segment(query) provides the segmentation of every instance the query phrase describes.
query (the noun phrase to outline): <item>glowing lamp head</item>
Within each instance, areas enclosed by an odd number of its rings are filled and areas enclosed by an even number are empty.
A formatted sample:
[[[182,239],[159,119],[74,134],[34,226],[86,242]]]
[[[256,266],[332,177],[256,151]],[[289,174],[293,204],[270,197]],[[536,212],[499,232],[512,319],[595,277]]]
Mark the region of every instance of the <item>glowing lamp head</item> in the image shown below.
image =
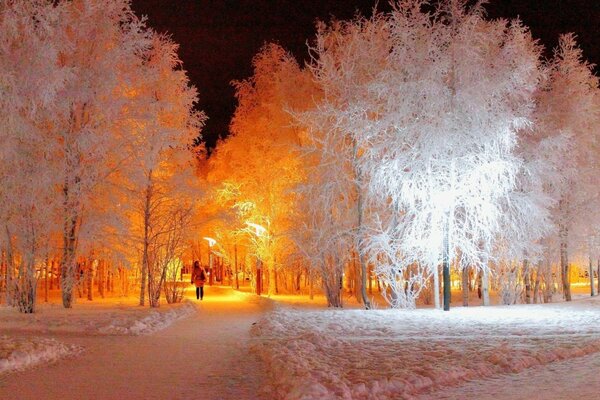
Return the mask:
[[[208,241],[209,247],[213,247],[216,243],[216,240],[210,237],[204,237],[204,239]]]
[[[266,234],[266,228],[258,224],[252,223],[247,221],[246,224],[247,225],[255,230],[256,237],[257,236],[261,236],[265,234]]]

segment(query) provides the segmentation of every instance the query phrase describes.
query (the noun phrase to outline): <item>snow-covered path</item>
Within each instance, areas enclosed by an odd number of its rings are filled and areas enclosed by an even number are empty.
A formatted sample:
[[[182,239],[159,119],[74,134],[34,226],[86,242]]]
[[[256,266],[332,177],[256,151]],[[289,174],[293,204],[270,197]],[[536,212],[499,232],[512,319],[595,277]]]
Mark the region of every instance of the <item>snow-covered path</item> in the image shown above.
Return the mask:
[[[208,287],[204,302],[198,302],[198,312],[190,317],[177,322],[167,329],[149,336],[92,336],[75,334],[55,336],[63,342],[76,344],[85,348],[84,353],[72,359],[64,359],[53,365],[16,373],[0,376],[0,399],[68,399],[72,398],[91,399],[261,399],[260,390],[263,385],[264,370],[257,358],[248,352],[249,327],[259,319],[267,306],[264,300],[238,293],[226,288]]]

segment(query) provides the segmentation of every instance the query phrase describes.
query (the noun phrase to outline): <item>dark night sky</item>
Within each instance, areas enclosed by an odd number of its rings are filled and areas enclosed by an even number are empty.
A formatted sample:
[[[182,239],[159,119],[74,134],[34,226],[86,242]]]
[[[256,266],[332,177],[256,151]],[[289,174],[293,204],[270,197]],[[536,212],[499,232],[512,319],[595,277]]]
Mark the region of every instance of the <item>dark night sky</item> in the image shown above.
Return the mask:
[[[314,36],[316,19],[329,20],[332,15],[340,19],[350,19],[358,9],[363,15],[369,15],[376,0],[156,0],[133,0],[133,8],[138,15],[146,15],[150,26],[160,32],[169,32],[181,47],[179,53],[192,82],[200,92],[199,108],[205,111],[209,117],[203,132],[209,146],[213,146],[217,138],[227,135],[229,121],[235,108],[235,101],[230,81],[247,78],[251,73],[251,59],[265,42],[275,41],[302,60],[306,55],[306,41]],[[586,59],[596,64],[600,63],[600,0],[493,0],[486,7],[489,16],[511,18],[519,16],[531,29],[534,37],[539,39],[546,47],[551,48],[557,44],[558,33],[575,32]],[[379,0],[379,9],[389,9],[387,0]]]

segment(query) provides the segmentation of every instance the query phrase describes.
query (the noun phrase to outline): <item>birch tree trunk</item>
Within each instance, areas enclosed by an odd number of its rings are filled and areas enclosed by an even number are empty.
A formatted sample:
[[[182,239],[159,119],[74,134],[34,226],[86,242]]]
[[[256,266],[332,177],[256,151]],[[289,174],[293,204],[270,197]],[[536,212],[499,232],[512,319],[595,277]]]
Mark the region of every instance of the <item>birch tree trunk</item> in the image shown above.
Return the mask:
[[[552,301],[553,289],[552,268],[552,266],[548,263],[547,262],[545,267],[544,274],[545,286],[544,295],[544,301],[545,303],[549,303]]]
[[[352,160],[354,167],[356,180],[357,202],[357,233],[356,231],[357,238],[356,242],[357,246],[358,258],[361,274],[361,296],[365,309],[371,309],[371,304],[366,291],[367,277],[367,270],[364,258],[363,227],[363,204],[362,181],[362,172],[358,164],[358,145],[355,139],[353,141],[353,160]]]
[[[468,306],[469,300],[469,266],[464,266],[462,272],[462,288],[463,306]]]
[[[308,274],[309,284],[309,296],[310,300],[313,300],[314,298],[314,280],[312,268],[309,268]]]
[[[590,254],[589,259],[589,269],[590,289],[590,293],[592,297],[595,295],[594,284],[593,267],[592,258]]]
[[[237,249],[237,244],[234,244],[234,253],[235,271],[235,285],[237,290],[239,290],[239,285],[238,268]]]
[[[570,266],[568,260],[568,246],[567,242],[568,236],[568,230],[564,224],[561,224],[559,233],[560,239],[560,252],[561,272],[561,276],[563,292],[564,297],[566,301],[572,301],[570,286]]]
[[[533,295],[533,301],[535,305],[539,302],[540,294],[540,274],[541,264],[538,262],[536,266],[536,273],[534,286]]]
[[[483,267],[482,276],[482,291],[483,305],[485,306],[489,306],[490,304],[489,287],[489,269],[487,265]]]
[[[596,293],[599,295],[600,295],[600,259],[598,259],[597,266],[597,289]]]
[[[87,265],[86,272],[87,294],[87,299],[90,301],[94,300],[93,299],[93,268],[94,260],[91,258],[86,261],[86,267]]]
[[[433,286],[434,306],[437,310],[441,308],[440,299],[440,289],[439,274],[439,270],[438,265],[435,265],[433,273]]]
[[[48,257],[46,257],[44,267],[44,302],[48,303],[49,287],[49,262]]]
[[[531,281],[529,267],[529,263],[527,259],[523,259],[523,276],[525,288],[525,303],[527,304],[531,304]]]
[[[14,306],[14,260],[12,239],[8,225],[5,228],[7,242],[6,255],[6,266],[7,270],[6,279],[6,304],[10,306]]]
[[[448,312],[450,308],[451,298],[451,289],[450,272],[449,239],[449,231],[448,222],[446,222],[444,229],[443,252],[442,262],[443,262],[442,268],[443,270],[443,301],[444,299],[443,309]]]
[[[144,210],[144,228],[143,249],[141,271],[139,306],[145,306],[145,294],[147,282],[146,281],[149,270],[149,253],[148,255],[149,247],[150,223],[151,212],[150,208],[153,194],[152,187],[152,170],[150,170],[148,174],[148,179],[146,188]]]

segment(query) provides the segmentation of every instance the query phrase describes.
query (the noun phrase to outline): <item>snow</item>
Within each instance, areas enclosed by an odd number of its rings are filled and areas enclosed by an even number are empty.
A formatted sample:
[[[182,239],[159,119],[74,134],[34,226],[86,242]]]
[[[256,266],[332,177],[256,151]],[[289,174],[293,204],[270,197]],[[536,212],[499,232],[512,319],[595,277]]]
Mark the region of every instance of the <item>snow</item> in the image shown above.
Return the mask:
[[[166,328],[178,320],[188,317],[197,311],[196,306],[188,299],[182,304],[162,307],[156,310],[134,307],[136,298],[114,298],[94,303],[77,305],[75,309],[65,310],[58,304],[38,304],[39,314],[22,314],[10,307],[0,307],[0,321],[2,328],[0,332],[0,374],[23,370],[43,364],[54,362],[62,358],[79,354],[84,349],[80,345],[63,343],[64,337],[59,340],[41,335],[72,335],[76,334],[93,335],[127,335],[134,336],[151,334]]]
[[[38,337],[25,339],[21,338],[15,338],[4,335],[0,337],[0,374],[23,370],[41,364],[45,364],[56,361],[64,357],[75,355],[83,350],[80,346],[64,344],[53,339],[42,338]]]
[[[430,393],[441,387],[457,386],[466,382],[509,373],[517,373],[533,367],[582,356],[600,351],[600,329],[597,325],[599,300],[591,299],[568,304],[528,305],[491,307],[456,308],[449,312],[433,310],[404,311],[384,310],[374,311],[352,310],[309,310],[305,308],[279,307],[253,327],[254,341],[253,350],[264,360],[271,375],[271,389],[275,397],[288,400],[317,398],[330,399],[409,399]]]
[[[12,309],[0,306],[0,374],[10,371],[16,379],[5,379],[0,387],[0,399],[20,392],[24,398],[64,399],[76,392],[83,398],[134,398],[157,399],[169,398],[236,399],[442,399],[475,398],[501,400],[545,398],[568,399],[573,397],[575,382],[578,394],[587,393],[591,399],[600,391],[600,383],[593,375],[600,365],[600,326],[596,326],[599,318],[600,298],[583,299],[568,303],[530,305],[454,308],[449,313],[431,309],[407,310],[360,310],[354,302],[347,302],[347,309],[327,309],[325,297],[319,294],[313,302],[307,296],[283,295],[268,298],[234,291],[228,288],[208,286],[203,301],[197,301],[189,290],[183,304],[152,310],[135,306],[135,298],[97,300],[93,303],[82,302],[69,311],[52,304],[40,304],[39,315],[23,315]]]
[[[128,299],[119,305],[116,299],[108,299],[102,304],[76,304],[72,310],[55,309],[42,304],[39,311],[61,323],[60,329],[53,329],[47,334],[58,341],[79,346],[85,349],[79,356],[62,360],[44,367],[17,372],[8,379],[0,379],[0,399],[13,398],[17,392],[20,399],[71,399],[76,392],[79,398],[100,399],[204,399],[271,399],[268,393],[263,393],[265,374],[262,363],[248,351],[250,328],[272,304],[270,300],[247,294],[235,292],[229,288],[206,286],[204,301],[197,301],[191,290],[187,291],[186,297],[194,308],[186,304],[176,307],[163,305],[157,312],[162,313],[172,309],[187,308],[195,310],[193,314],[175,321],[168,327],[155,333],[135,336],[117,334],[103,335],[94,330],[80,329],[86,326],[80,322],[85,319],[106,321],[105,315],[118,315],[132,322],[145,313],[146,317],[153,312],[137,306]],[[13,321],[9,330],[0,322],[0,336],[6,331],[15,336],[39,335],[29,327],[25,332]],[[69,328],[57,317],[61,314],[70,314],[77,323]],[[0,308],[0,316],[4,321],[18,319],[14,316],[8,319],[6,309]]]
[[[68,333],[82,333],[96,335],[104,334],[119,335],[143,335],[153,333],[167,327],[177,320],[187,317],[195,312],[195,306],[190,300],[170,305],[164,304],[158,308],[141,307],[137,305],[138,297],[116,297],[96,300],[92,303],[85,300],[80,300],[73,309],[65,309],[59,303],[38,304],[36,314],[21,314],[15,309],[8,307],[0,307],[0,324],[5,329],[17,329],[24,332],[53,334]]]
[[[196,311],[196,308],[190,300],[186,300],[182,306],[170,309],[164,312],[152,311],[146,316],[141,319],[127,319],[113,320],[109,325],[98,328],[98,332],[105,334],[118,334],[141,335],[150,334],[163,329],[169,326],[176,321],[191,315]]]
[[[471,382],[459,387],[448,390],[439,391],[427,396],[422,396],[420,400],[430,400],[463,399],[477,398],[479,400],[517,399],[562,399],[585,398],[592,399],[597,398],[600,391],[600,383],[597,376],[600,365],[600,353],[595,353],[590,355],[573,360],[567,360],[529,369],[518,374],[507,374]]]

